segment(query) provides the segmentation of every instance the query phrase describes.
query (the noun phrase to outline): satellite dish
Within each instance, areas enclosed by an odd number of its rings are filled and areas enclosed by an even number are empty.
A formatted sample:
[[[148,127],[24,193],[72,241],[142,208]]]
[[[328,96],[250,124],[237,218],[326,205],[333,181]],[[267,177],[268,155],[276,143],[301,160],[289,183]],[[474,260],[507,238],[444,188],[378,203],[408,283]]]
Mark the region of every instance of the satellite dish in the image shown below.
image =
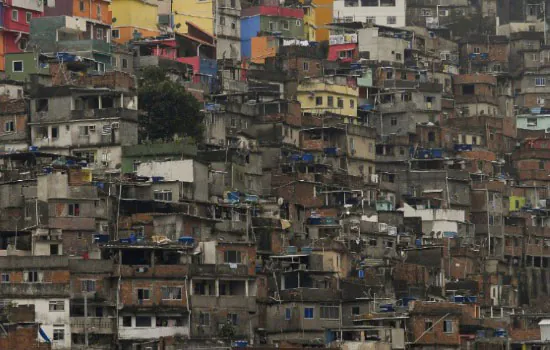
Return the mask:
[[[279,197],[277,201],[277,203],[280,207],[281,206],[284,204],[284,199],[281,197]]]

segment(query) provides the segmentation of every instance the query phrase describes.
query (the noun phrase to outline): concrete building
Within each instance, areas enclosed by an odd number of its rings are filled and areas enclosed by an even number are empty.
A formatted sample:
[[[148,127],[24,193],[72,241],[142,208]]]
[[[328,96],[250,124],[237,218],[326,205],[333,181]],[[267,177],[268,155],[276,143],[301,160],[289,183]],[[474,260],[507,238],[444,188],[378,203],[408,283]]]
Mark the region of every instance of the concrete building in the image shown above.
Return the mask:
[[[345,0],[335,0],[333,6],[333,16],[337,22],[360,22],[378,24],[376,25],[395,27],[397,28],[406,26],[406,5],[404,0],[357,0],[353,1]]]
[[[76,155],[85,159],[93,166],[100,168],[114,168],[122,162],[122,146],[129,146],[137,143],[137,98],[134,93],[105,89],[89,89],[64,86],[45,88],[32,96],[30,109],[31,113],[31,141],[34,146],[68,155]]]

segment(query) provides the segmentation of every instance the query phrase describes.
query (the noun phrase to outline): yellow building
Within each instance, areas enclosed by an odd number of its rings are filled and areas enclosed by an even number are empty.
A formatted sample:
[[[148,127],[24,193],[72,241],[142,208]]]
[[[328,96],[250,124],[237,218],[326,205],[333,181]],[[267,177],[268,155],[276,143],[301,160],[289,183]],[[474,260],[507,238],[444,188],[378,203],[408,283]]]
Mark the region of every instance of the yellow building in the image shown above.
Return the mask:
[[[156,1],[150,0],[112,0],[111,7],[113,21],[112,25],[113,33],[112,40],[118,43],[125,43],[131,40],[137,35],[133,34],[138,31],[141,38],[158,36],[160,32],[157,25],[158,21],[158,6]]]
[[[334,0],[300,0],[304,5],[304,30],[308,40],[313,41],[325,41],[329,40],[329,30],[327,25],[333,22],[333,4]]]
[[[301,82],[297,89],[297,99],[301,104],[302,112],[309,112],[314,114],[318,113],[321,114],[327,112],[353,118],[357,117],[357,104],[359,92],[358,87],[351,87],[345,84],[344,78],[342,82],[330,81],[335,79],[326,78],[324,81],[320,79],[312,79]]]
[[[188,27],[186,22],[190,22],[204,31],[213,35],[214,25],[213,6],[214,2],[210,0],[200,1],[202,0],[173,0],[172,7],[174,18],[174,23],[176,32],[181,33],[188,33]]]
[[[315,10],[316,6],[310,3],[303,5],[304,11],[304,33],[308,41],[316,41],[316,31]]]

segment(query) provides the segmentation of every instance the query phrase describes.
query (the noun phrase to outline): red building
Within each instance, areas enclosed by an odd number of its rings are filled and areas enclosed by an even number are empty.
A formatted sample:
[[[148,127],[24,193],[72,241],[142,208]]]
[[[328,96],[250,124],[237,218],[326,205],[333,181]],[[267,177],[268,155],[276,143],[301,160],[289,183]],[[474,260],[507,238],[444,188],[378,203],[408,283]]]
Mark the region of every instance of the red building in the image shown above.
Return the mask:
[[[1,15],[3,30],[1,35],[0,56],[0,70],[4,71],[4,54],[21,52],[25,50],[28,42],[30,31],[30,23],[33,18],[42,16],[43,12],[43,1],[15,0],[6,0],[1,8]]]

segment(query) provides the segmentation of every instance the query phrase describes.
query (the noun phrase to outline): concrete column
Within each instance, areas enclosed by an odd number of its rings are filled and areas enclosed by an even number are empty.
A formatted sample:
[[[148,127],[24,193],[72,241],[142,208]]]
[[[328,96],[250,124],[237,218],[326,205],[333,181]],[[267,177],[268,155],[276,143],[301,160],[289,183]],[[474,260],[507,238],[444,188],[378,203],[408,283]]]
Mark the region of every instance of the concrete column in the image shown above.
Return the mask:
[[[102,109],[102,96],[99,96],[98,99],[98,108],[101,109]]]
[[[245,296],[248,297],[249,295],[249,281],[247,280],[245,280]]]
[[[219,279],[216,279],[215,282],[215,293],[216,297],[219,297],[220,296],[219,291]]]
[[[155,252],[153,249],[151,252],[151,267],[154,267],[155,265]]]
[[[193,289],[194,291],[193,284],[193,279],[189,279],[189,295],[192,296],[193,294]]]

